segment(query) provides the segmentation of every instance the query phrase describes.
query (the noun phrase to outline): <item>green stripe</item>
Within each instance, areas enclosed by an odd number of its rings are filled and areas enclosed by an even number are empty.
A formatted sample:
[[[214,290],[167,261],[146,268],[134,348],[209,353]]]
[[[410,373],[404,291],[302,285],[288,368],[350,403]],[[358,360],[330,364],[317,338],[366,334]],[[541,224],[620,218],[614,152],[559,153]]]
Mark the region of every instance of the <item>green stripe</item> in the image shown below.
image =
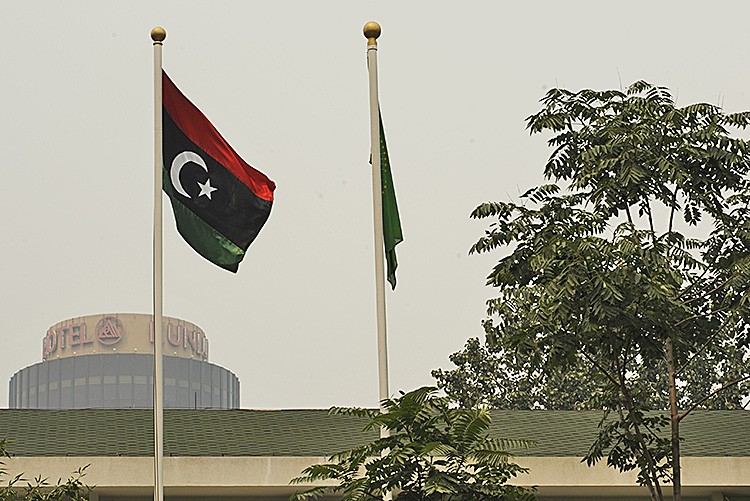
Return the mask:
[[[244,257],[245,252],[197,216],[178,201],[172,199],[172,205],[175,215],[178,231],[190,246],[203,257],[220,267],[236,273],[238,269],[238,265]]]
[[[238,272],[238,266],[246,252],[236,245],[177,200],[166,170],[163,170],[164,178],[164,190],[170,198],[174,213],[178,231],[189,245],[198,253],[205,258],[218,266],[234,273]]]

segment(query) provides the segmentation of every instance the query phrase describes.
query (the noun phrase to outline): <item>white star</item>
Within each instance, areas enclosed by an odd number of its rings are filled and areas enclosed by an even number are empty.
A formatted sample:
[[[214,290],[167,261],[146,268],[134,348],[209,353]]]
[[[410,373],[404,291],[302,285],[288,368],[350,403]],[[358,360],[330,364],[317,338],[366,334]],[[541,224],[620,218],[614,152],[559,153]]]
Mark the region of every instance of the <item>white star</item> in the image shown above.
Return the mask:
[[[211,195],[213,191],[217,191],[217,188],[212,187],[210,183],[210,177],[206,182],[205,184],[201,184],[200,182],[196,183],[198,184],[200,188],[200,192],[198,196],[198,197],[206,195],[211,201]]]

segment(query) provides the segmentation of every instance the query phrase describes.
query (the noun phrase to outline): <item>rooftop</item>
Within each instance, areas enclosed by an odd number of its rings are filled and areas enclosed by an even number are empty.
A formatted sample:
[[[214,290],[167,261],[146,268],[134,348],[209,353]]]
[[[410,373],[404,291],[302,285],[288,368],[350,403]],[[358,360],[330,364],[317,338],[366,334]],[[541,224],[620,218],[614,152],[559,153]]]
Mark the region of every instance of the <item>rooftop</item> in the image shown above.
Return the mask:
[[[164,456],[290,456],[294,457],[325,456],[359,445],[376,437],[374,432],[362,432],[367,420],[349,416],[331,415],[325,410],[182,410],[170,409],[164,411]],[[152,412],[147,409],[28,410],[0,409],[0,436],[10,439],[9,450],[16,456],[38,457],[45,456],[149,456],[153,454]],[[494,410],[491,434],[501,437],[536,441],[535,447],[516,453],[527,457],[582,457],[596,437],[598,423],[602,415],[600,411],[533,411]],[[750,449],[740,437],[750,436],[750,411],[695,411],[681,425],[683,457],[750,457]]]

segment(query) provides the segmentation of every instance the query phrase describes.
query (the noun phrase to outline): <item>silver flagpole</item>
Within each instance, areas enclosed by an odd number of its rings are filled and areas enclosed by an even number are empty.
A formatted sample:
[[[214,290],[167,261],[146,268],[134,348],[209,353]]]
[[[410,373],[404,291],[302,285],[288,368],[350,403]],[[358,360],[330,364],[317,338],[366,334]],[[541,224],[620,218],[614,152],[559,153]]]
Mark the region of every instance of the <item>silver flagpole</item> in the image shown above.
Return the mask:
[[[371,136],[371,154],[373,189],[375,260],[378,362],[380,408],[383,412],[382,401],[389,398],[389,388],[387,346],[387,328],[386,319],[384,255],[382,200],[382,191],[380,143],[379,111],[377,65],[377,40],[382,29],[376,22],[368,22],[364,28],[364,35],[368,39],[367,48],[367,55],[369,79],[370,118]],[[381,437],[385,431],[381,430]]]
[[[162,353],[163,279],[162,208],[162,171],[163,167],[162,126],[162,43],[166,37],[166,31],[161,27],[155,27],[151,32],[154,49],[154,203],[153,246],[153,295],[154,349],[154,385],[153,389],[154,433],[154,501],[163,501],[164,497],[163,488],[163,370]]]

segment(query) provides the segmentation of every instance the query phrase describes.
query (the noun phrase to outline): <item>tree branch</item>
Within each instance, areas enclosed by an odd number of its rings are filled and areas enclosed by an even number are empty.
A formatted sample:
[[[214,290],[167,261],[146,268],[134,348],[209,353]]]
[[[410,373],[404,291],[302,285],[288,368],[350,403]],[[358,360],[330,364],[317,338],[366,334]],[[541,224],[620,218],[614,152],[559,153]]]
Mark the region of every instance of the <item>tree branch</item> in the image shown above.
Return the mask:
[[[610,374],[607,369],[606,369],[590,356],[584,351],[580,351],[581,354],[601,372],[611,381],[614,385],[619,386],[619,382],[617,378]]]
[[[750,380],[750,374],[734,380],[713,391],[695,403],[691,406],[684,412],[678,417],[678,421],[680,421],[689,415],[693,411],[698,407],[721,392],[746,380]]]
[[[635,403],[627,387],[624,370],[619,367],[619,358],[615,356],[613,362],[615,369],[618,374],[619,380],[618,386],[624,399],[630,420],[638,442],[641,448],[641,453],[647,464],[647,472],[653,485],[649,482],[648,484],[653,498],[663,500],[663,495],[655,462],[646,442],[640,430],[641,421],[635,415]]]
[[[677,192],[678,194],[679,187],[676,186],[672,197],[671,208],[668,227],[668,233],[672,233],[674,217],[676,210]]]
[[[632,216],[629,205],[627,205],[625,206],[625,210],[627,217],[628,221],[632,227],[634,224]]]
[[[675,376],[677,377],[681,375],[684,370],[689,366],[692,361],[700,355],[721,332],[721,328],[715,330],[715,332],[703,345],[703,346],[692,355],[688,359],[676,372]]]
[[[648,217],[650,230],[651,231],[652,243],[656,245],[656,235],[653,218],[650,201],[647,197],[645,201],[645,206]]]
[[[685,318],[681,320],[674,325],[675,328],[680,326],[689,321],[714,315],[728,310],[731,307],[727,306],[717,310],[713,310],[705,313],[693,315]]]
[[[710,267],[702,263],[705,267],[703,272],[698,276],[696,280],[692,283],[678,295],[675,299],[679,300],[692,290],[696,285],[702,281],[706,274],[710,271]]]
[[[735,275],[732,275],[719,285],[713,289],[710,290],[700,295],[683,302],[684,305],[687,305],[696,300],[704,298],[711,294],[718,291],[722,288],[729,284],[735,278]],[[682,297],[684,293],[677,297],[679,298]]]

